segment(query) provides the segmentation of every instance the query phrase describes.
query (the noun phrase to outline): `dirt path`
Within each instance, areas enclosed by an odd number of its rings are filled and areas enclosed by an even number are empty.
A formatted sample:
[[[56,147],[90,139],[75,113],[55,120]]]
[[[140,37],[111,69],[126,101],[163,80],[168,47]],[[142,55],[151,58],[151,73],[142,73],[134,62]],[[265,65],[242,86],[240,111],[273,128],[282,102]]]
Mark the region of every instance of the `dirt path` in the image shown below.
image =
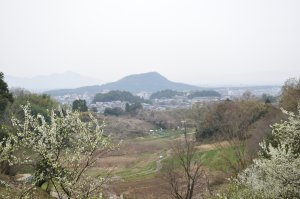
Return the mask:
[[[160,159],[156,161],[156,172],[159,172],[161,170],[162,166],[161,161],[162,160],[160,157]]]

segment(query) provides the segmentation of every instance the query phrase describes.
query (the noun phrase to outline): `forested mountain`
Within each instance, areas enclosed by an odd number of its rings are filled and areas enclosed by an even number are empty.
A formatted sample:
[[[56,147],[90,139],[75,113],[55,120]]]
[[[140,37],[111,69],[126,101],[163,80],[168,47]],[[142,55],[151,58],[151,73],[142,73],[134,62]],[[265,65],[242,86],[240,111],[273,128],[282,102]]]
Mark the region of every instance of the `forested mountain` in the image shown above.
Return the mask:
[[[130,75],[123,78],[116,82],[106,84],[102,85],[103,90],[104,89],[113,90],[124,90],[129,91],[135,93],[142,91],[151,92],[155,92],[161,90],[170,89],[179,91],[188,90],[192,90],[199,89],[198,87],[185,84],[181,83],[173,82],[164,77],[160,74],[156,72],[150,72],[148,73],[138,74],[134,75]]]

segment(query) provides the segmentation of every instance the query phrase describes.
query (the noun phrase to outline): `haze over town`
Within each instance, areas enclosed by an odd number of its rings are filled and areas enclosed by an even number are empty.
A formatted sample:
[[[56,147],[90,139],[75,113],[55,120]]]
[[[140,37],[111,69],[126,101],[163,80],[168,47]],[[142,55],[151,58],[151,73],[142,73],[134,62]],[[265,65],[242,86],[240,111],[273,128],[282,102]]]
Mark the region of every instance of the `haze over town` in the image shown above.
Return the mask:
[[[70,71],[97,79],[100,84],[115,81],[127,75],[156,71],[173,81],[187,83],[199,86],[282,85],[287,78],[300,74],[300,50],[299,1],[262,0],[244,1],[237,0],[221,1],[175,1],[171,0],[161,1],[156,0],[150,1],[121,0],[111,1],[36,1],[32,0],[26,1],[0,1],[0,68],[6,75],[22,77],[32,77]]]

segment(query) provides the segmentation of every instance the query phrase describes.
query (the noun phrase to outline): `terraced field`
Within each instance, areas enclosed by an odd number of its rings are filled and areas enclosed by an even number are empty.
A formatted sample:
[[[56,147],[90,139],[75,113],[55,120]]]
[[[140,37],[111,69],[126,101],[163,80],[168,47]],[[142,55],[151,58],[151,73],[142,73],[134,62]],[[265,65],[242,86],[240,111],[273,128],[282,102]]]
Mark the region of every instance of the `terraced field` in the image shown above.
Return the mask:
[[[124,195],[125,198],[160,198],[167,193],[167,189],[165,187],[165,182],[162,178],[160,170],[161,170],[162,164],[172,159],[170,148],[173,142],[184,138],[181,131],[163,131],[161,132],[157,132],[146,137],[140,137],[132,139],[124,140],[119,150],[111,155],[100,159],[95,166],[95,167],[90,170],[90,174],[95,175],[105,171],[103,169],[109,169],[112,173],[112,182],[108,189],[109,195]],[[223,173],[223,171],[227,169],[220,165],[224,165],[219,155],[224,152],[224,150],[216,149],[216,144],[204,144],[196,147],[198,151],[197,156],[201,161],[204,167],[205,167],[214,175],[219,175]],[[232,152],[228,149],[226,151],[227,155],[232,156]]]

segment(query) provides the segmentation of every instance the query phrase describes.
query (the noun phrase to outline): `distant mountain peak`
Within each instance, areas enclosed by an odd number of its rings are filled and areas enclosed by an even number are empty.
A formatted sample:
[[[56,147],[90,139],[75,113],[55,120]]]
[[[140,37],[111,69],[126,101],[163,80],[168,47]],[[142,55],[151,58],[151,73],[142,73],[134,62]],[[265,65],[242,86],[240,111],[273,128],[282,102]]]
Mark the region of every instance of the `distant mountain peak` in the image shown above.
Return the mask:
[[[134,74],[126,76],[119,80],[120,81],[128,81],[135,80],[133,81],[145,80],[143,81],[148,80],[152,80],[152,81],[156,80],[169,81],[166,77],[162,76],[160,73],[156,72],[148,72],[146,73]]]
[[[151,72],[142,73],[138,74],[134,74],[126,76],[126,77],[135,76],[151,76],[156,77],[154,76],[159,77],[166,79],[166,78],[159,73],[155,71],[153,71]]]
[[[74,72],[70,71],[68,71],[61,73],[57,73],[46,75],[42,75],[36,76],[29,78],[24,77],[6,76],[6,80],[10,88],[11,87],[22,87],[30,90],[37,91],[47,90],[52,89],[73,88],[77,88],[83,86],[100,84],[100,81],[95,78],[84,76]]]
[[[83,87],[75,89],[59,90],[55,90],[47,92],[52,95],[61,95],[64,93],[68,94],[72,93],[76,93],[80,94],[85,93],[94,94],[109,90],[113,90],[128,91],[133,93],[137,93],[142,91],[150,93],[168,89],[179,91],[195,90],[199,90],[199,87],[181,83],[174,82],[169,80],[157,72],[149,72],[145,73],[128,75],[117,81],[101,85],[102,86],[95,86]]]

